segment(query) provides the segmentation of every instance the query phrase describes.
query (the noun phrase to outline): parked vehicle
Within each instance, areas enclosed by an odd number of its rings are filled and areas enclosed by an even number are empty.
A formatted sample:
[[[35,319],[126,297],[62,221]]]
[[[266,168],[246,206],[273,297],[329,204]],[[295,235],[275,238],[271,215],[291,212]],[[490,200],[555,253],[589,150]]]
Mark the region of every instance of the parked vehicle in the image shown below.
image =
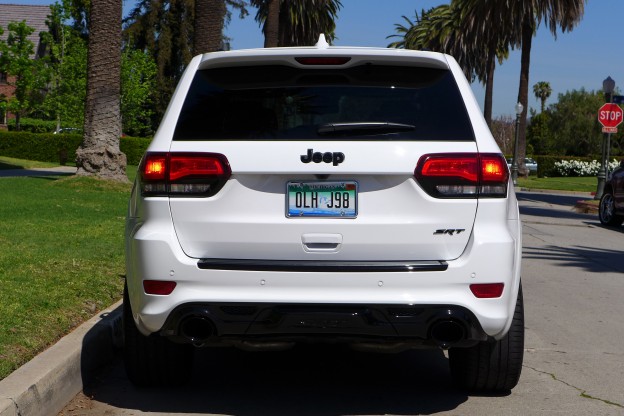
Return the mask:
[[[624,221],[624,160],[622,160],[619,167],[616,168],[610,175],[605,184],[605,187],[599,205],[599,217],[600,221],[603,225],[616,226],[620,226]]]
[[[388,49],[330,47],[321,39],[316,47],[280,48],[218,52],[195,57],[188,65],[159,128],[143,158],[129,204],[126,228],[127,277],[124,297],[125,365],[130,381],[139,385],[178,383],[189,379],[194,347],[236,346],[247,350],[282,350],[301,342],[346,343],[369,351],[401,351],[411,348],[448,348],[451,374],[459,387],[477,391],[508,391],[518,383],[523,361],[524,320],[520,268],[522,230],[516,197],[504,159],[491,134],[460,67],[452,57],[438,53]]]
[[[529,171],[530,175],[531,173],[536,174],[537,172],[538,166],[537,162],[534,159],[530,158],[526,158],[524,159],[526,167]],[[507,164],[510,170],[511,170],[512,165],[513,161],[513,158],[507,158]]]
[[[83,130],[80,128],[61,128],[57,131],[54,131],[53,135],[54,134],[82,134]]]

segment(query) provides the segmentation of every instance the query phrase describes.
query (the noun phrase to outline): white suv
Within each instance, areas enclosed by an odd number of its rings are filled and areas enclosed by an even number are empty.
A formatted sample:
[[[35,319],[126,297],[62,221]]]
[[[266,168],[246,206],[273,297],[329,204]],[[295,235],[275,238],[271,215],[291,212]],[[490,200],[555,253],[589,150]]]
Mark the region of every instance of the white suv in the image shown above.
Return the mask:
[[[522,366],[524,337],[522,291],[520,282],[521,228],[518,209],[506,162],[489,131],[463,72],[452,57],[436,53],[389,49],[329,47],[321,41],[314,47],[262,49],[212,53],[195,57],[187,67],[158,130],[141,163],[129,205],[126,236],[127,278],[124,300],[125,363],[129,379],[137,385],[180,383],[190,375],[194,347],[229,346],[260,350],[289,348],[298,342],[348,343],[360,349],[384,352],[426,347],[447,349],[452,377],[458,386],[472,391],[507,391],[517,384]]]

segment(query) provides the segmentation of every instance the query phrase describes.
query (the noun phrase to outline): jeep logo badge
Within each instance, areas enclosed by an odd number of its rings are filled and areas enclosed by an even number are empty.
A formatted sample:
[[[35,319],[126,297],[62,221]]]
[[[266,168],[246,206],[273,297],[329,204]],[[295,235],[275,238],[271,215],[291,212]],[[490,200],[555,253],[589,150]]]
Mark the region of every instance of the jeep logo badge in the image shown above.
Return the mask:
[[[313,152],[313,149],[308,149],[306,154],[299,157],[303,163],[311,163],[309,162],[319,163],[323,162],[328,163],[333,163],[333,166],[337,166],[345,160],[345,155],[341,152],[327,152],[323,153],[319,152]]]

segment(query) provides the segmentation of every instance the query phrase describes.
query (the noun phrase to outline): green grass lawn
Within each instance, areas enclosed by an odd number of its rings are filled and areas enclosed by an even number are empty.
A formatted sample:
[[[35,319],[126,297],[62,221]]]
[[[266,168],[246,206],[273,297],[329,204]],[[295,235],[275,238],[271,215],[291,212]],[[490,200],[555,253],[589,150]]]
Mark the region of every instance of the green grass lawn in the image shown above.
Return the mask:
[[[16,178],[0,178],[0,193],[3,197],[0,206],[0,325],[0,380],[84,321],[121,298],[124,274],[124,221],[131,184],[113,183],[85,177],[48,177],[42,178],[22,177]],[[8,161],[2,157],[0,163],[26,167],[35,167],[18,160]],[[129,176],[134,177],[136,167],[128,167]]]
[[[530,176],[526,179],[522,178],[518,178],[518,185],[523,188],[568,191],[591,192],[595,192],[597,187],[597,177],[565,177],[543,178],[538,178],[535,176]]]

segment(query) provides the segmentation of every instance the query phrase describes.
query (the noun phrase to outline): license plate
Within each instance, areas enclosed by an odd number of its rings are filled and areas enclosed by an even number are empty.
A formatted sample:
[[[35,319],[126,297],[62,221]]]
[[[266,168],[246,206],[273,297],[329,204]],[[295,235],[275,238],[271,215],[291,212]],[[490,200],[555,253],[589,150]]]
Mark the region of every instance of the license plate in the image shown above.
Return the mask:
[[[357,215],[357,183],[353,181],[345,181],[343,182],[291,182],[287,183],[286,212],[287,217],[313,217],[336,218],[355,218]]]

